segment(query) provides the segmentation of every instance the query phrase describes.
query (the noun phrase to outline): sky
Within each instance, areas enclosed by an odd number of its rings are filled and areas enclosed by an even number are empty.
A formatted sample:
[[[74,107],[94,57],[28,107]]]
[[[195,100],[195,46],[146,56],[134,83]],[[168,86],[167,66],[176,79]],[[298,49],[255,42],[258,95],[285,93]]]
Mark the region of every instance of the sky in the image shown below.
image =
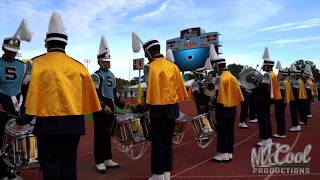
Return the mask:
[[[89,72],[92,73],[99,68],[96,57],[98,52],[101,35],[106,37],[110,50],[111,60],[111,69],[116,77],[127,79],[137,76],[138,72],[132,70],[132,59],[143,57],[143,52],[133,54],[131,42],[131,32],[137,32],[142,40],[146,41],[152,38],[160,40],[162,48],[162,53],[165,53],[165,44],[166,40],[178,37],[181,30],[193,27],[200,27],[207,32],[219,32],[222,45],[222,57],[226,58],[228,64],[235,63],[245,65],[254,66],[263,62],[262,55],[265,47],[268,47],[271,59],[280,61],[283,67],[287,67],[296,60],[301,59],[311,60],[320,68],[320,0],[209,0],[93,0],[89,1],[81,0],[0,0],[0,38],[10,37],[14,34],[22,19],[26,19],[33,35],[31,43],[22,42],[21,49],[22,58],[29,59],[46,52],[44,45],[44,39],[48,29],[49,18],[54,11],[58,12],[61,16],[69,38],[66,50],[67,54],[88,66]],[[90,60],[87,65],[85,60]]]

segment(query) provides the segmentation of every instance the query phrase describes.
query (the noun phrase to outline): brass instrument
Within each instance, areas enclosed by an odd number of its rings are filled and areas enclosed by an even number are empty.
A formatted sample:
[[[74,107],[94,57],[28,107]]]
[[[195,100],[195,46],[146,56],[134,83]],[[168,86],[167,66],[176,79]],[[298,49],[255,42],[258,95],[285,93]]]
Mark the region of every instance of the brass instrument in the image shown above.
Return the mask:
[[[253,89],[257,87],[261,81],[262,79],[262,74],[258,71],[256,69],[250,68],[246,68],[248,69],[245,69],[241,72],[239,80],[242,86],[247,89]]]

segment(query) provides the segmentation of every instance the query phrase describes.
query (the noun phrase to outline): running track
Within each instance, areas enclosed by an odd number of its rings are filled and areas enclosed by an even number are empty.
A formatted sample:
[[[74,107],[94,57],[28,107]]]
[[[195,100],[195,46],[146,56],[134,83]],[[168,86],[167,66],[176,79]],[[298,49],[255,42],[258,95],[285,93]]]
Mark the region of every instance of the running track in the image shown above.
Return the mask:
[[[191,123],[188,124],[184,139],[180,144],[174,146],[174,169],[172,173],[172,179],[181,179],[185,180],[190,179],[194,180],[203,179],[209,180],[210,179],[251,179],[266,180],[270,179],[275,180],[284,180],[288,179],[293,180],[303,179],[320,180],[320,147],[319,143],[320,135],[320,104],[316,103],[312,105],[313,118],[309,120],[309,126],[303,126],[303,130],[299,133],[287,132],[287,139],[273,139],[274,142],[279,142],[283,144],[290,144],[292,153],[302,152],[307,144],[312,144],[311,154],[310,169],[310,174],[261,174],[253,173],[251,165],[251,150],[254,144],[259,141],[258,134],[258,127],[257,123],[249,123],[249,129],[238,129],[239,118],[239,114],[236,120],[235,127],[235,144],[233,161],[228,163],[215,163],[210,161],[215,152],[216,144],[215,140],[205,149],[200,148],[193,139],[194,135]],[[108,169],[106,174],[100,174],[95,171],[95,166],[93,158],[93,133],[92,122],[86,123],[86,135],[82,137],[80,143],[78,151],[78,180],[124,180],[147,179],[150,175],[150,147],[141,159],[135,160],[131,160],[124,154],[117,150],[117,148],[113,147],[113,159],[121,164],[121,169]],[[42,180],[39,170],[28,170],[21,173],[24,180]],[[180,105],[182,111],[191,116],[195,116],[195,111],[194,104],[185,102]],[[286,115],[286,120],[287,130],[291,125],[291,120],[289,114],[289,108],[287,108]],[[273,128],[275,133],[275,122],[273,118]]]

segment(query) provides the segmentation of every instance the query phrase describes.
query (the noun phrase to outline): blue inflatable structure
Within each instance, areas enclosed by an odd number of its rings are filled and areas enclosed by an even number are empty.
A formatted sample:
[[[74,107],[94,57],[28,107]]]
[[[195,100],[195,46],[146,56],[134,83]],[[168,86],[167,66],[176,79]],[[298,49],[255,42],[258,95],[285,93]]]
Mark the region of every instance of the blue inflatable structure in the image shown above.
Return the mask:
[[[172,49],[175,60],[175,63],[181,71],[193,71],[204,66],[205,62],[209,55],[209,48],[212,43],[219,54],[219,47],[221,46],[219,43],[219,32],[214,32],[204,33],[204,31],[199,27],[195,28],[192,28],[180,31],[180,37],[172,39],[167,40],[166,45],[166,49]]]

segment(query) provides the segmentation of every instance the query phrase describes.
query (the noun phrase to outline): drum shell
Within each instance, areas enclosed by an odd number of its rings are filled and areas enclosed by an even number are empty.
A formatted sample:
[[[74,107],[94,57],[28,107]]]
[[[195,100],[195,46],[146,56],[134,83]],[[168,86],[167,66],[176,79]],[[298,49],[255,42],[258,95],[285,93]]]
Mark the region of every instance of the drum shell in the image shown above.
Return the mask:
[[[12,167],[18,170],[24,169],[28,169],[38,167],[38,155],[37,140],[36,135],[32,134],[33,128],[33,124],[28,124],[23,126],[17,125],[15,119],[10,119],[7,123],[5,129],[4,139],[3,144],[3,150],[5,154],[4,161],[9,165],[7,166]]]
[[[206,113],[199,115],[193,118],[192,120],[192,124],[196,134],[196,138],[199,138],[206,137],[214,133],[213,124],[213,122],[209,122],[212,120],[208,117],[207,113]]]
[[[128,114],[120,117],[117,117],[117,121],[115,129],[114,136],[115,140],[119,142],[120,143],[128,145],[132,144],[136,144],[141,142],[144,140],[145,140],[144,132],[140,122],[140,118],[132,114]]]
[[[206,114],[209,120],[209,124],[210,123],[213,130],[216,131],[216,127],[217,121],[216,123],[215,109],[212,110],[208,112],[206,113],[208,114]]]
[[[187,120],[185,119],[176,119],[175,124],[175,128],[174,133],[175,135],[184,133],[185,130],[187,126]]]
[[[144,137],[149,140],[151,140],[151,131],[150,120],[150,116],[149,112],[146,112],[140,116],[140,123],[142,127],[144,133]]]

